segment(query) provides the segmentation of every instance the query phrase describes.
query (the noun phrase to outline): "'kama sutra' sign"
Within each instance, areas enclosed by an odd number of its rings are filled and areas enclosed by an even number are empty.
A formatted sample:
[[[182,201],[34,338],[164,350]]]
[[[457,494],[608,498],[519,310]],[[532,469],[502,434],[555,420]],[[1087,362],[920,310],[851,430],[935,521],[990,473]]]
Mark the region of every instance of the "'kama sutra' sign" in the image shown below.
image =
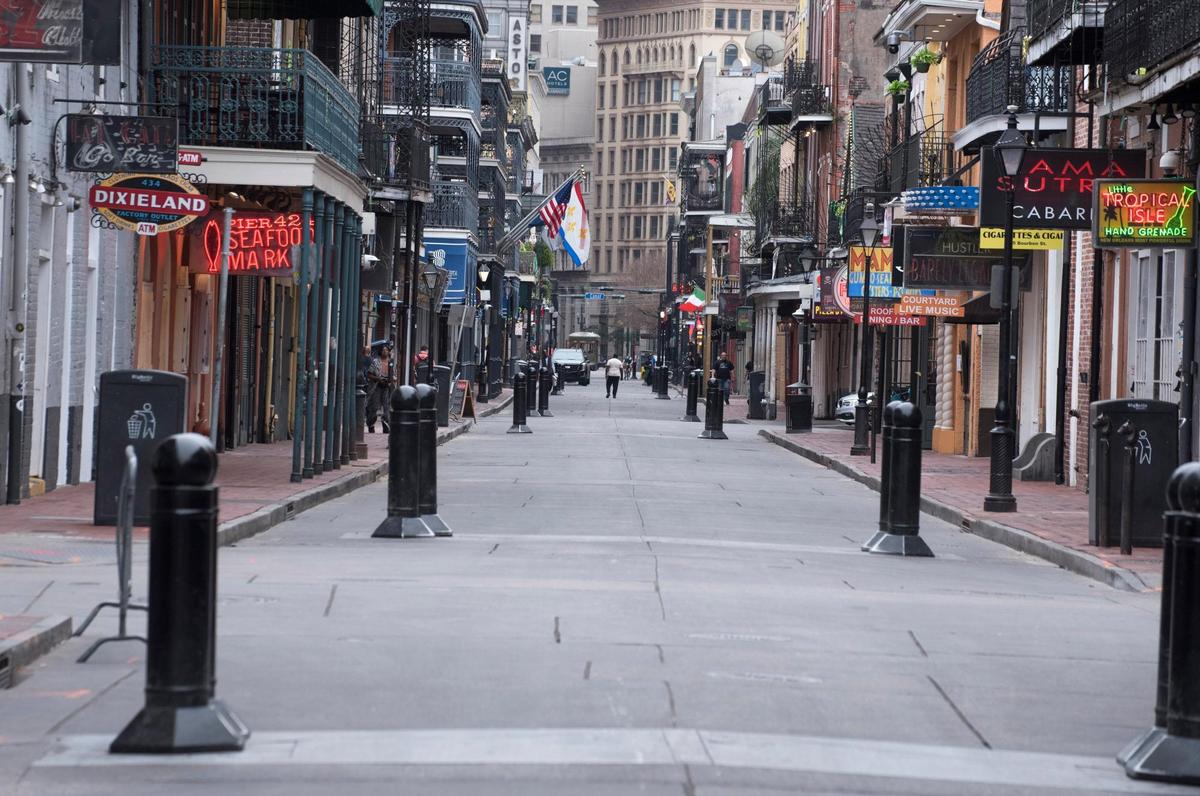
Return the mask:
[[[237,275],[254,275],[268,277],[288,277],[299,272],[301,264],[295,256],[302,241],[300,214],[247,211],[236,211],[231,218],[229,273]],[[219,273],[222,254],[223,212],[213,212],[206,217],[192,236],[189,257],[190,270],[197,273]],[[309,243],[313,240],[314,224],[310,218]]]
[[[1196,190],[1189,181],[1173,180],[1102,180],[1096,184],[1096,207],[1094,231],[1097,246],[1103,248],[1126,247],[1140,248],[1157,247],[1191,247],[1196,243]]]
[[[1146,154],[1144,150],[1028,149],[1018,178],[1002,177],[993,149],[986,147],[981,150],[982,184],[980,220],[983,227],[1004,227],[1006,218],[1006,194],[1015,184],[1014,205],[1015,226],[1022,228],[1047,228],[1090,229],[1092,224],[1093,190],[1095,181],[1102,178],[1139,178],[1145,176]]]

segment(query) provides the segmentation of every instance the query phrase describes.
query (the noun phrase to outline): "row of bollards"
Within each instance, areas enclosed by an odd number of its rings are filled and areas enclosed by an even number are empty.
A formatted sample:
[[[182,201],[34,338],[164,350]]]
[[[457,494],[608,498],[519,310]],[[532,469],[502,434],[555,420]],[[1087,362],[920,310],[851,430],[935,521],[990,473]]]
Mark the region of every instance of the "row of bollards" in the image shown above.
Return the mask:
[[[387,517],[371,535],[375,538],[422,538],[453,535],[437,512],[436,462],[437,448],[437,388],[429,383],[415,386],[403,385],[395,390],[391,398],[388,461]]]
[[[922,413],[918,407],[910,402],[892,401],[884,408],[882,418],[882,455],[880,481],[880,501],[878,531],[861,547],[865,552],[905,556],[933,557],[932,551],[919,535],[922,443],[924,428]]]
[[[1167,483],[1167,510],[1164,514],[1162,588],[1156,695],[1153,726],[1132,742],[1117,758],[1131,778],[1195,785],[1200,785],[1200,678],[1195,677],[1200,668],[1200,544],[1200,463],[1189,462],[1176,469]]]
[[[685,414],[680,420],[687,422],[700,422],[697,412],[699,388],[703,373],[701,369],[694,369],[687,374],[686,381],[686,401]]]
[[[705,428],[697,438],[706,439],[716,439],[723,440],[728,438],[723,429],[724,396],[719,380],[714,377],[708,380],[705,398]]]
[[[514,434],[525,434],[532,433],[527,424],[528,412],[528,396],[527,381],[529,377],[526,372],[529,364],[524,361],[517,361],[515,365],[515,371],[513,379],[513,423],[507,433]]]

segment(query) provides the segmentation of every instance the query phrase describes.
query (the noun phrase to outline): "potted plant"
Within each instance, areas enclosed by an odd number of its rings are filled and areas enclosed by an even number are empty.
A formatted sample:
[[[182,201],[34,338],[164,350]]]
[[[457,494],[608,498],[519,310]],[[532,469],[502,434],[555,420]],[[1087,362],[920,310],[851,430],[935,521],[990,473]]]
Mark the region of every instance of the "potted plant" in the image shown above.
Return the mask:
[[[910,56],[909,63],[918,73],[927,73],[931,65],[941,62],[941,56],[939,53],[934,53],[926,47],[923,47]]]
[[[889,83],[887,87],[887,93],[891,95],[895,95],[907,93],[910,88],[909,82],[905,80],[894,80]]]

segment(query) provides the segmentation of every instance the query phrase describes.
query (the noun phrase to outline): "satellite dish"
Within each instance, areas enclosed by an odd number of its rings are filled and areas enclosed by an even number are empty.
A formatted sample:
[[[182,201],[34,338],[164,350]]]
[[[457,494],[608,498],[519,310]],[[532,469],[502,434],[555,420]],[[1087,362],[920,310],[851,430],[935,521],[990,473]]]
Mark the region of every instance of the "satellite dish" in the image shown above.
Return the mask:
[[[745,50],[752,55],[753,59],[764,67],[770,67],[778,65],[784,60],[786,53],[786,46],[784,40],[772,31],[764,30],[754,32],[748,35],[745,42]]]

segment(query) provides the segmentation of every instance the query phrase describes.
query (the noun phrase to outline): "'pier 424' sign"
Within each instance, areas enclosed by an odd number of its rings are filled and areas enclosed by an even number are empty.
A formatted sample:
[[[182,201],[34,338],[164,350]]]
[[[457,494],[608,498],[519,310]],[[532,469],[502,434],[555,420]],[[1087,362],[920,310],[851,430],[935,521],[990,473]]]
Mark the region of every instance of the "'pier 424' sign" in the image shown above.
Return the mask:
[[[1096,202],[1094,231],[1097,246],[1103,248],[1191,247],[1196,243],[1196,189],[1187,181],[1165,180],[1103,180],[1097,182],[1095,193]]]
[[[981,150],[982,186],[980,220],[983,227],[1003,227],[1006,219],[1006,194],[1014,189],[1014,222],[1020,228],[1092,229],[1093,188],[1098,179],[1132,179],[1145,177],[1145,150],[1045,149],[1028,149],[1017,178],[1002,177],[994,150],[986,147]]]

